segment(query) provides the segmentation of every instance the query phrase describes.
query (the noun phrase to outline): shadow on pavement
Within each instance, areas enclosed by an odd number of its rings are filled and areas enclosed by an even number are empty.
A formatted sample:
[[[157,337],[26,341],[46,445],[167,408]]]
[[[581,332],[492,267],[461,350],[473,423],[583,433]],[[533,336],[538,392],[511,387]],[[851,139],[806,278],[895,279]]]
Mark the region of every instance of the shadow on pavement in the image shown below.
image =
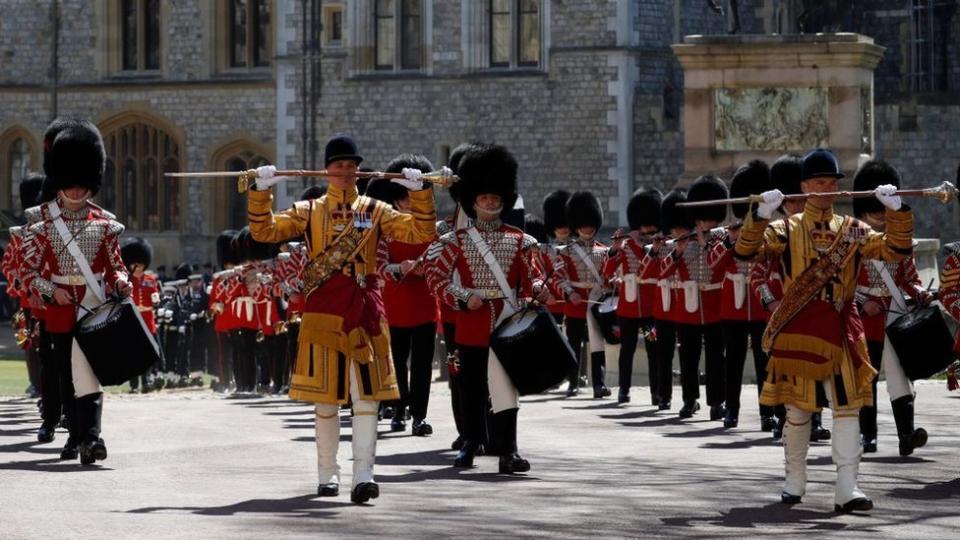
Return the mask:
[[[722,511],[716,516],[662,518],[663,523],[668,526],[697,527],[707,524],[721,527],[740,528],[754,528],[758,526],[779,524],[802,525],[808,525],[807,530],[815,530],[836,531],[846,529],[849,525],[835,519],[838,515],[832,512],[807,510],[788,506],[778,503],[772,503],[763,506],[753,507],[736,507],[726,511]]]
[[[142,514],[169,512],[173,513],[182,512],[211,516],[230,516],[243,513],[288,514],[301,517],[326,518],[335,517],[338,513],[330,511],[338,508],[354,506],[352,503],[339,501],[321,500],[315,495],[311,494],[283,499],[252,499],[222,506],[200,507],[147,507],[125,511],[129,513]]]
[[[112,471],[112,468],[99,465],[93,466],[86,466],[80,465],[78,461],[74,460],[68,461],[63,461],[56,457],[32,461],[20,461],[0,463],[0,470],[12,470],[46,472],[75,472],[84,473],[89,472]]]
[[[906,487],[898,487],[890,490],[889,495],[892,498],[899,498],[911,500],[944,500],[952,498],[956,498],[960,499],[960,477],[955,479],[943,482],[936,482],[923,485],[918,489]]]
[[[386,475],[378,473],[376,478],[379,483],[400,483],[417,482],[433,480],[453,480],[492,483],[506,483],[542,480],[537,477],[518,474],[511,475],[488,472],[472,472],[476,470],[451,467],[426,471],[418,471],[397,475]],[[496,466],[492,462],[490,466]]]

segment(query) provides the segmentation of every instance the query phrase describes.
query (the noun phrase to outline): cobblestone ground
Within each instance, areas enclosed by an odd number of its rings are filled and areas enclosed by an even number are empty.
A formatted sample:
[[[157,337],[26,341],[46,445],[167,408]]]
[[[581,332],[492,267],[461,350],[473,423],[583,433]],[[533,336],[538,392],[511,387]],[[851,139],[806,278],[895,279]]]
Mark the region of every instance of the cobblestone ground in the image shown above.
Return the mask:
[[[312,409],[281,397],[228,398],[197,389],[140,396],[108,395],[103,424],[110,457],[98,467],[57,460],[66,433],[58,432],[55,443],[37,444],[34,431],[39,422],[34,402],[20,398],[0,398],[0,534],[3,538],[160,537],[168,538],[285,537],[537,537],[560,538],[796,536],[818,534],[852,538],[955,538],[960,522],[960,393],[947,393],[943,381],[918,384],[918,423],[930,431],[930,444],[909,458],[899,458],[889,402],[881,384],[880,451],[863,459],[860,485],[878,506],[870,515],[837,515],[832,512],[834,475],[828,444],[816,443],[810,451],[810,481],[804,503],[789,509],[777,503],[782,477],[782,448],[759,430],[755,392],[746,387],[740,427],[731,431],[707,419],[705,410],[688,422],[649,406],[647,389],[635,388],[630,406],[584,397],[565,399],[558,393],[525,398],[520,415],[520,448],[533,465],[528,475],[498,476],[495,457],[479,458],[476,469],[452,469],[454,431],[445,383],[434,383],[430,411],[435,434],[427,439],[390,433],[387,421],[381,422],[377,474],[383,494],[369,506],[350,505],[346,484],[339,499],[317,499]],[[344,414],[340,459],[349,472],[349,418]]]

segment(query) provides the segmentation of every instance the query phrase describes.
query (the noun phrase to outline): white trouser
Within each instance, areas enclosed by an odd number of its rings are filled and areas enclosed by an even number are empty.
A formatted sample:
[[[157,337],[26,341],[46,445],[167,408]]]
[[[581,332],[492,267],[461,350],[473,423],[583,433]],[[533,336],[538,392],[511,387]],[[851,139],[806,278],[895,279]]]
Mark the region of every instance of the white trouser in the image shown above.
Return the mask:
[[[71,354],[71,370],[73,383],[76,397],[81,397],[92,394],[103,392],[102,388],[87,359],[77,343],[76,339],[72,339]],[[85,308],[90,309],[97,307],[100,303],[88,285],[85,289],[85,294],[80,304]],[[78,315],[78,319],[87,311],[80,309]]]
[[[835,489],[835,503],[841,505],[853,499],[866,496],[859,489],[857,482],[861,453],[859,419],[859,409],[848,409],[841,411],[833,409],[832,457],[837,470],[837,479]],[[807,465],[806,460],[809,444],[811,413],[788,404],[786,408],[787,415],[784,430],[785,477],[784,492],[793,495],[802,496],[805,492],[807,473]],[[828,384],[824,384],[827,401],[832,405],[832,387]]]
[[[487,383],[492,407],[494,413],[519,407],[519,395],[517,389],[510,379],[492,347],[488,347]],[[509,303],[505,303],[497,320],[495,326],[499,325],[516,311]]]
[[[605,352],[605,340],[598,324],[590,307],[588,307],[586,321],[589,349],[589,353],[601,352]]]
[[[377,439],[378,401],[362,400],[357,383],[356,365],[350,360],[347,368],[352,370],[350,374],[350,389],[353,405],[352,432],[353,466],[353,486],[365,482],[374,482],[373,473]],[[336,404],[316,404],[315,434],[316,439],[319,479],[320,484],[340,482],[340,469],[337,459],[340,432],[339,415],[340,406]]]
[[[885,379],[887,383],[887,390],[891,401],[906,396],[913,396],[914,392],[913,385],[905,373],[901,363],[888,338],[884,338],[884,347],[881,362],[881,370],[884,374]]]

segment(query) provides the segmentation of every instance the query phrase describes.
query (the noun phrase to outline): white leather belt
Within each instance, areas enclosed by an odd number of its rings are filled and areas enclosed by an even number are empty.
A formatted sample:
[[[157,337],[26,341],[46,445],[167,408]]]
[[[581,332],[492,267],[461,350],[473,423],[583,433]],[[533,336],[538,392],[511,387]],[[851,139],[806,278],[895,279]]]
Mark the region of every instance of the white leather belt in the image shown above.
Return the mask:
[[[884,287],[869,287],[858,285],[856,288],[856,292],[870,296],[877,297],[887,297],[891,296],[888,290]]]
[[[650,278],[646,279],[639,279],[636,281],[640,284],[649,285],[657,285],[659,280],[655,278]]]
[[[466,289],[469,293],[477,296],[485,300],[504,299],[505,297],[502,291],[498,289]]]
[[[696,288],[702,291],[706,291],[717,290],[722,288],[722,283],[714,283],[710,284],[699,284]],[[690,281],[679,281],[677,282],[673,282],[671,286],[675,289],[691,289],[691,283],[697,283]]]
[[[55,274],[51,276],[50,281],[56,284],[74,286],[83,286],[87,285],[87,282],[83,275],[57,275]],[[98,281],[102,279],[103,273],[99,273],[94,275],[94,276]]]
[[[591,289],[600,285],[597,284],[588,282],[570,282],[571,287],[590,289]]]

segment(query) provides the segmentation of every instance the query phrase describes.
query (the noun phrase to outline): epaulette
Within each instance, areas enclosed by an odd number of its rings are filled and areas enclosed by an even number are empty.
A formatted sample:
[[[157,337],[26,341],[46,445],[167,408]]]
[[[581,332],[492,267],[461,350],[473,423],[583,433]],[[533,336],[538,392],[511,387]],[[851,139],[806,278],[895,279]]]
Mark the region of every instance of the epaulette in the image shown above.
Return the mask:
[[[436,233],[441,236],[450,232],[452,232],[453,229],[449,223],[445,220],[438,220],[435,225]]]
[[[42,213],[41,206],[37,205],[24,210],[24,215],[27,222],[27,226],[42,220]]]
[[[125,226],[121,223],[113,219],[110,219],[106,228],[106,234],[114,236],[120,236],[125,230]]]
[[[444,234],[439,237],[439,243],[451,245],[459,245],[457,235],[457,231],[451,231]]]
[[[522,249],[529,249],[539,247],[539,243],[536,238],[528,234],[524,233],[523,238]]]
[[[109,211],[94,203],[90,201],[87,201],[89,205],[96,209],[101,216],[107,219],[113,220],[117,220],[117,216]]]

